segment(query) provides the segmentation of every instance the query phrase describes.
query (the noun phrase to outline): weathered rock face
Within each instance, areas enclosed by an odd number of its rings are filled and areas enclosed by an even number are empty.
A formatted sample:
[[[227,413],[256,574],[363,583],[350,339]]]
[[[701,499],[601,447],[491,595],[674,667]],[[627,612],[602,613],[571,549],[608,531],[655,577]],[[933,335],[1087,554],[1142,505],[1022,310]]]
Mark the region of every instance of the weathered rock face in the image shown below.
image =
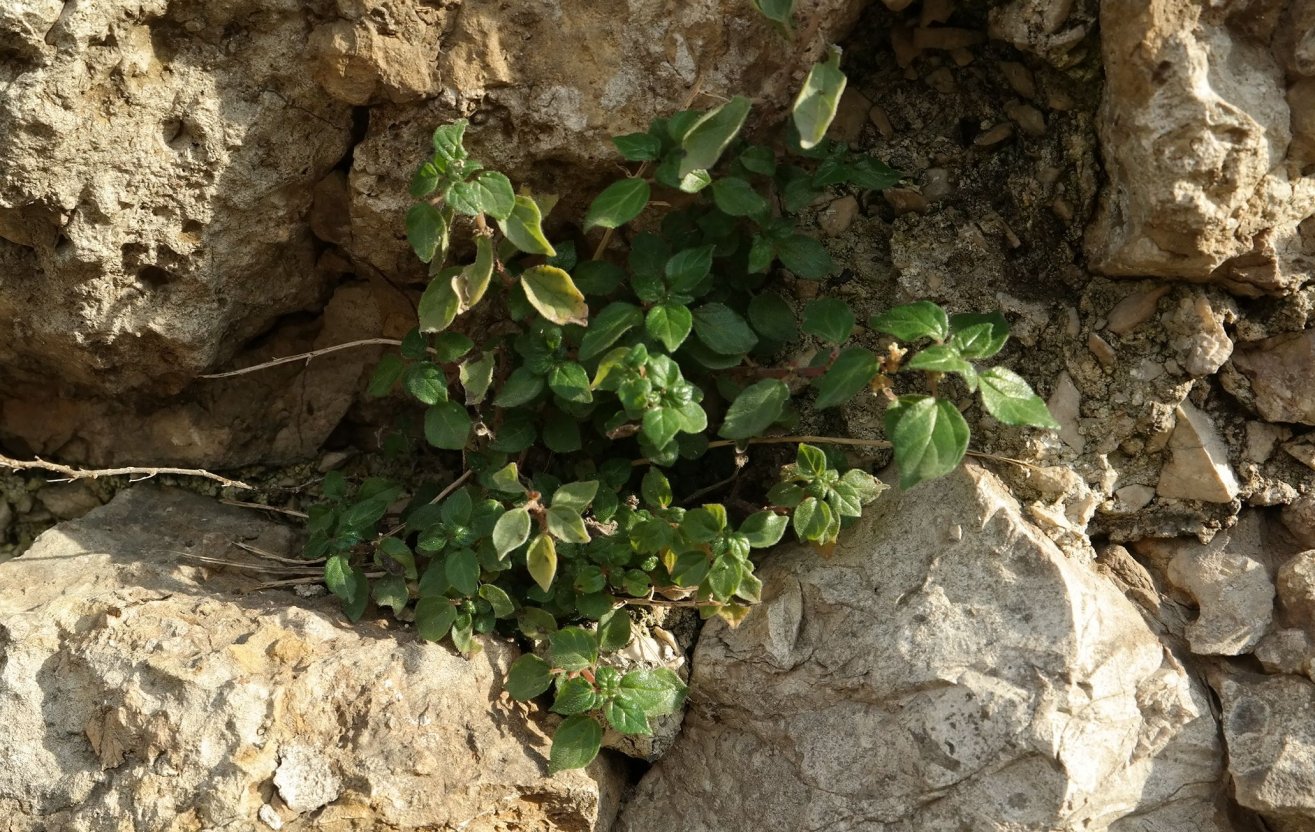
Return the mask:
[[[1233,364],[1247,379],[1257,409],[1264,419],[1275,422],[1292,422],[1315,426],[1315,389],[1310,382],[1310,370],[1315,364],[1315,329],[1278,336],[1248,345],[1234,356]]]
[[[271,818],[288,830],[525,829],[606,830],[616,809],[622,777],[606,752],[589,770],[546,776],[546,736],[498,694],[515,649],[491,639],[471,660],[377,624],[348,626],[331,601],[299,601],[284,593],[252,592],[261,579],[188,565],[184,553],[229,558],[234,539],[280,554],[294,547],[289,530],[183,492],[138,487],[84,518],[46,533],[26,556],[0,565],[0,718],[7,752],[0,758],[0,809],[10,830],[254,830]]]
[[[1315,685],[1301,677],[1237,675],[1215,683],[1222,702],[1224,733],[1229,752],[1229,768],[1238,802],[1263,814],[1273,829],[1283,832],[1308,832],[1315,829]]]
[[[1087,238],[1087,252],[1094,269],[1109,275],[1215,281],[1246,295],[1290,292],[1311,276],[1312,240],[1303,238],[1298,226],[1315,212],[1315,183],[1299,159],[1288,157],[1295,118],[1303,132],[1309,114],[1289,108],[1283,69],[1271,48],[1283,5],[1290,7],[1289,16],[1305,16],[1303,1],[1210,5],[1172,0],[1107,0],[1101,4],[1102,47],[1107,84],[1099,127],[1109,184],[1103,191],[1100,213]],[[1296,22],[1289,19],[1278,39],[1292,39]]]
[[[991,474],[970,468],[903,494],[885,495],[828,561],[801,549],[779,552],[763,567],[764,603],[737,631],[709,624],[695,652],[692,707],[677,745],[646,775],[620,821],[622,829],[720,830],[735,827],[844,830],[1083,829],[1229,830],[1212,805],[1221,767],[1215,727],[1202,687],[1189,676],[1117,589],[1063,554],[1019,514],[1018,505]]]

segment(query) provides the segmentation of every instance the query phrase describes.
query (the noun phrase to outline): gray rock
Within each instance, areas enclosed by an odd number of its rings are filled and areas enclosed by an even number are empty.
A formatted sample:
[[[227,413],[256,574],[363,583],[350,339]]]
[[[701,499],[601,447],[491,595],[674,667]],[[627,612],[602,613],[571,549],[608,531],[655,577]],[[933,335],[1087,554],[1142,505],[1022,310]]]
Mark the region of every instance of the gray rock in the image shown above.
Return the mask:
[[[1105,830],[1183,832],[1229,829],[1212,807],[1221,767],[1215,727],[1203,690],[1162,646],[1133,605],[1111,584],[1065,556],[1020,514],[1019,506],[995,477],[971,465],[945,478],[881,497],[827,561],[800,547],[784,547],[763,565],[764,603],[735,630],[710,622],[697,643],[686,727],[671,751],[645,776],[620,818],[621,830],[677,829],[688,832],[737,828],[901,832],[977,829]]]
[[[1189,594],[1199,607],[1199,617],[1185,629],[1192,651],[1199,654],[1240,655],[1249,652],[1269,628],[1273,615],[1274,586],[1262,563],[1244,555],[1222,551],[1202,554],[1185,553],[1172,559],[1168,566],[1168,576],[1173,585]]]
[[[1256,407],[1265,420],[1275,422],[1292,422],[1315,426],[1315,387],[1310,384],[1310,368],[1315,365],[1315,328],[1301,332],[1281,335],[1240,346],[1232,357],[1232,365],[1249,380]]]
[[[1162,469],[1156,490],[1161,497],[1216,503],[1229,503],[1236,497],[1240,489],[1240,485],[1228,459],[1228,447],[1219,436],[1210,418],[1184,399],[1176,410],[1176,423],[1168,443],[1171,455],[1169,461]]]
[[[279,554],[294,550],[293,534],[257,515],[179,491],[137,487],[80,519],[44,533],[26,555],[0,565],[0,721],[6,753],[0,756],[0,810],[10,832],[174,829],[240,832],[256,829],[266,803],[286,804],[281,819],[294,830],[459,828],[479,832],[510,828],[606,831],[615,812],[624,775],[607,751],[589,769],[546,776],[547,739],[542,724],[499,698],[503,676],[517,652],[503,641],[485,640],[482,652],[468,659],[377,622],[347,623],[332,600],[306,601],[290,593],[253,591],[263,576],[189,565],[178,551],[242,561],[236,540]]]
[[[1315,686],[1309,680],[1294,676],[1262,676],[1238,674],[1215,682],[1223,708],[1223,727],[1235,797],[1241,805],[1260,812],[1273,827],[1289,832],[1307,832],[1315,828]]]
[[[1295,555],[1279,569],[1277,578],[1278,594],[1294,625],[1311,628],[1315,632],[1315,550],[1309,550]]]
[[[1304,674],[1312,655],[1312,646],[1310,638],[1305,631],[1298,629],[1281,629],[1268,634],[1255,646],[1254,655],[1268,673]]]

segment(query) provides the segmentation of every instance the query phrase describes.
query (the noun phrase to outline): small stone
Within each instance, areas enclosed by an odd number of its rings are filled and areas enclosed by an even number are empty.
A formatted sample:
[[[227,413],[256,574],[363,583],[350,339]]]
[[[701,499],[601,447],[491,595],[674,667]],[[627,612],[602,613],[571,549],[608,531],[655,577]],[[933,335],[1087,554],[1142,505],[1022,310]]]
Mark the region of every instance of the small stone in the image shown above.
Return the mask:
[[[819,213],[818,222],[821,229],[827,236],[837,236],[844,233],[850,226],[858,214],[859,205],[856,197],[849,195],[834,201]]]
[[[1250,557],[1225,551],[1212,551],[1200,554],[1185,551],[1168,562],[1167,577],[1172,584],[1192,597],[1199,607],[1199,616],[1185,628],[1192,652],[1204,655],[1241,655],[1250,651],[1267,631],[1273,616],[1274,587],[1262,563]]]
[[[1279,568],[1277,576],[1278,594],[1283,606],[1292,617],[1294,623],[1308,628],[1315,624],[1315,550],[1307,550],[1294,556]]]
[[[1115,495],[1119,502],[1119,508],[1124,512],[1129,513],[1137,511],[1145,507],[1155,498],[1155,489],[1148,486],[1135,484],[1122,487],[1116,491]]]
[[[1315,366],[1315,329],[1309,329],[1302,332],[1286,334],[1240,346],[1232,355],[1232,365],[1248,378],[1261,418],[1271,422],[1293,422],[1315,426],[1315,384],[1311,384],[1311,368]]]
[[[919,25],[923,27],[947,22],[954,10],[954,0],[924,0],[919,19]]]
[[[1218,503],[1229,503],[1237,496],[1240,485],[1228,461],[1228,449],[1206,415],[1185,400],[1177,408],[1175,426],[1168,442],[1171,458],[1161,471],[1156,493],[1163,497]]]
[[[1281,629],[1267,635],[1255,646],[1254,655],[1268,673],[1278,673],[1303,674],[1311,654],[1311,642],[1309,636],[1301,629]]]
[[[1015,101],[1009,101],[1004,108],[1006,113],[1020,128],[1025,134],[1035,137],[1045,136],[1046,131],[1046,123],[1043,114],[1031,105]]]
[[[892,27],[890,33],[891,46],[896,58],[897,65],[902,68],[909,68],[916,57],[923,51],[915,45],[912,28],[897,25]]]
[[[926,82],[931,88],[942,94],[948,95],[953,94],[958,91],[958,86],[953,74],[948,67],[940,67],[927,75]]]
[[[1075,103],[1071,96],[1060,90],[1050,90],[1047,99],[1047,106],[1053,110],[1063,112],[1073,109]]]
[[[1065,199],[1061,197],[1056,197],[1051,204],[1051,209],[1055,216],[1063,222],[1068,223],[1072,221],[1074,214],[1071,204]]]
[[[913,32],[913,44],[918,50],[933,49],[946,51],[974,46],[985,42],[986,36],[984,32],[975,30],[951,27],[918,27]]]
[[[1300,495],[1283,509],[1280,516],[1284,527],[1304,546],[1315,549],[1315,490]]]
[[[913,0],[883,0],[884,5],[891,11],[898,12],[903,10],[912,4]]]
[[[337,450],[324,453],[317,467],[320,473],[327,473],[342,467],[346,462],[356,455],[354,451]]]
[[[1032,73],[1022,64],[1015,62],[1000,62],[998,66],[1011,88],[1021,97],[1031,99],[1036,97],[1036,87]]]
[[[929,203],[925,196],[913,188],[901,187],[894,187],[883,190],[883,197],[895,210],[897,216],[910,213],[925,214],[929,208]]]
[[[1091,333],[1088,338],[1088,348],[1104,369],[1111,369],[1117,362],[1117,356],[1112,346],[1096,333]]]
[[[975,54],[970,50],[966,48],[961,48],[950,51],[950,56],[957,67],[965,67],[971,64],[975,59]]]
[[[81,481],[64,483],[52,483],[43,485],[37,493],[37,498],[53,517],[59,520],[66,520],[78,518],[101,505],[101,500],[94,492],[89,483]]]
[[[1308,442],[1296,441],[1284,443],[1282,447],[1285,453],[1310,468],[1315,470],[1315,445]]]
[[[950,195],[953,191],[948,170],[944,168],[930,168],[923,172],[921,190],[924,197],[931,202],[938,202]]]
[[[1008,122],[998,124],[975,137],[973,141],[974,146],[989,148],[1002,143],[1013,136],[1013,125]]]
[[[309,746],[294,744],[281,749],[279,765],[274,775],[273,782],[280,796],[291,810],[298,813],[313,811],[337,799],[341,791],[341,782],[327,758]]]
[[[1246,426],[1247,440],[1243,458],[1249,461],[1257,463],[1263,463],[1269,459],[1278,443],[1291,437],[1291,431],[1284,427],[1258,421],[1249,421]],[[1315,546],[1315,541],[1310,545]]]
[[[1199,330],[1187,337],[1180,347],[1184,353],[1183,366],[1192,376],[1204,376],[1213,375],[1226,362],[1233,352],[1233,344],[1206,296],[1198,295],[1190,302],[1185,299],[1179,315],[1179,320],[1189,319],[1184,323]]]
[[[1061,440],[1079,454],[1083,452],[1086,442],[1080,431],[1079,424],[1081,394],[1067,372],[1061,372],[1047,405],[1050,411],[1061,426],[1059,436]]]
[[[891,139],[895,134],[894,127],[884,109],[878,105],[874,105],[869,111],[869,119],[884,139]]]
[[[1228,753],[1227,758],[1236,800],[1243,806],[1270,817],[1293,821],[1292,825],[1270,825],[1276,829],[1309,830],[1315,819],[1315,718],[1315,686],[1305,679],[1291,675],[1264,676],[1240,673],[1211,685],[1219,692],[1222,708],[1222,725]]]
[[[859,140],[869,112],[873,103],[862,93],[856,89],[847,87],[837,107],[836,114],[830,129],[831,137],[852,145]]]
[[[265,824],[272,829],[277,830],[281,830],[284,824],[282,819],[270,804],[263,804],[258,812],[258,818]]]
[[[1120,301],[1109,313],[1106,329],[1119,336],[1124,336],[1131,332],[1154,316],[1160,299],[1169,292],[1171,287],[1165,285],[1132,294]]]

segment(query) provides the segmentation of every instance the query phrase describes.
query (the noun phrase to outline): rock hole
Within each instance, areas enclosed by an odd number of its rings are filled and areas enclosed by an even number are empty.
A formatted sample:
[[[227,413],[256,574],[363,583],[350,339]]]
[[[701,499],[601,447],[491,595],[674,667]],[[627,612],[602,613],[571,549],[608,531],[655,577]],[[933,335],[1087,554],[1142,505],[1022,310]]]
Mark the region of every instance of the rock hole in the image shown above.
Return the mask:
[[[168,119],[161,124],[161,136],[165,144],[173,147],[175,143],[184,132],[185,128],[181,119]]]
[[[153,265],[149,265],[140,269],[136,275],[139,282],[148,289],[155,290],[162,288],[175,280],[177,276],[161,267]]]

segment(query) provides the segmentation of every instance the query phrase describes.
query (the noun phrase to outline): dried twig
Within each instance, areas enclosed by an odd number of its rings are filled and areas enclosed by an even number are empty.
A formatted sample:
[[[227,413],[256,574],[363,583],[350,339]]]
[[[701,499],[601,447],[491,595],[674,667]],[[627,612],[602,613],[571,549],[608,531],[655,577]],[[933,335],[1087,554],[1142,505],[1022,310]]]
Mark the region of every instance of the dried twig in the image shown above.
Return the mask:
[[[241,369],[219,373],[201,375],[197,378],[210,379],[216,379],[237,376],[266,369],[272,367],[304,360],[308,361],[316,357],[342,350],[365,346],[400,346],[402,342],[396,339],[380,338],[374,338],[349,342],[319,349],[308,352],[279,358]]]
[[[278,513],[302,519],[306,519],[309,516],[303,512],[291,509],[272,506],[264,504],[237,500],[223,499],[219,501],[226,505],[261,510]]]
[[[475,473],[473,469],[468,469],[459,477],[446,487],[430,501],[430,504],[436,504],[440,502],[456,490]],[[402,531],[406,528],[406,524],[402,523],[385,533],[384,537],[390,537]]]
[[[60,478],[53,481],[71,481],[81,479],[96,479],[101,477],[122,476],[135,477],[134,482],[160,475],[169,475],[206,478],[219,483],[226,487],[248,490],[254,490],[253,486],[201,469],[190,469],[167,467],[126,467],[102,469],[81,469],[37,459],[29,461],[13,459],[0,454],[0,466],[16,470],[40,470],[60,474]]]

